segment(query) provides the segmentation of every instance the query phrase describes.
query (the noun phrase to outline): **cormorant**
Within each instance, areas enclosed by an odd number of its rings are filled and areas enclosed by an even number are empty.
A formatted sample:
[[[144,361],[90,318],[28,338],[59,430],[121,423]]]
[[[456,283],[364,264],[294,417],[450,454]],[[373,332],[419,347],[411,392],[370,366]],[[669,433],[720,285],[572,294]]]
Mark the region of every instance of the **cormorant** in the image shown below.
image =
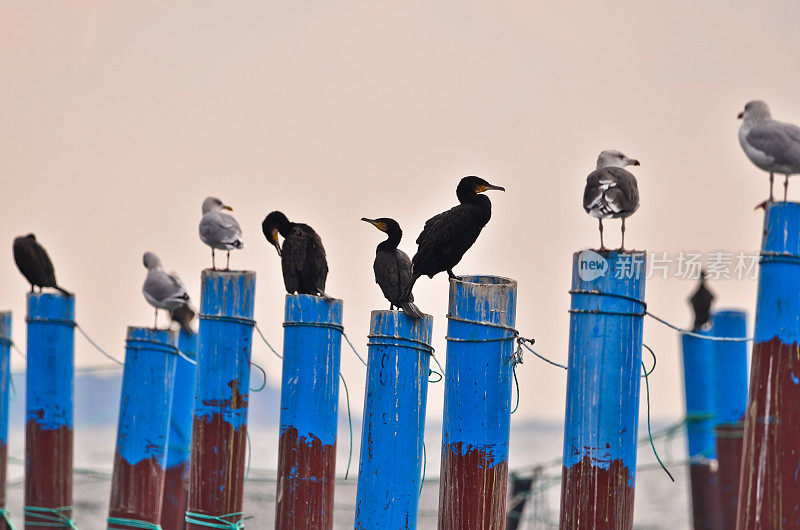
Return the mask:
[[[189,296],[179,278],[175,275],[166,273],[163,269],[159,258],[153,252],[146,252],[143,256],[143,263],[148,271],[142,290],[144,296],[148,303],[155,308],[155,316],[154,329],[157,329],[158,308],[170,311],[178,309],[189,302]]]
[[[41,293],[43,287],[50,287],[56,289],[67,296],[71,296],[70,292],[57,285],[53,265],[46,251],[37,241],[34,234],[30,233],[24,236],[16,237],[13,242],[13,254],[15,262],[19,270],[30,284],[31,288],[30,292],[34,293],[34,287],[39,287]]]
[[[388,235],[387,239],[378,244],[373,267],[376,281],[386,298],[390,303],[390,311],[396,306],[402,309],[409,316],[416,319],[422,318],[423,314],[413,302],[413,294],[409,293],[407,297],[403,297],[406,285],[412,281],[412,262],[406,253],[397,248],[402,236],[402,230],[396,220],[389,218],[380,218],[376,219],[362,218],[361,220],[369,223]]]
[[[273,211],[262,221],[262,230],[267,240],[276,248],[281,260],[283,277],[286,290],[290,294],[294,293],[325,296],[325,286],[328,269],[325,251],[319,236],[311,227],[305,224],[290,222],[281,211]],[[279,233],[284,239],[282,248],[278,238]]]
[[[245,248],[242,239],[242,229],[234,217],[221,211],[224,210],[233,211],[231,207],[223,204],[221,200],[215,197],[207,197],[204,201],[202,207],[203,215],[199,225],[199,233],[201,240],[212,248],[212,269],[216,271],[215,260],[215,249],[227,250],[226,270],[229,270],[230,250]]]
[[[623,168],[630,165],[639,166],[639,161],[628,157],[616,150],[604,150],[598,157],[596,170],[588,175],[583,200],[584,209],[590,216],[598,218],[601,243],[600,250],[605,250],[603,239],[603,227],[602,220],[608,218],[621,218],[621,225],[622,239],[620,250],[624,251],[625,219],[635,213],[639,206],[639,194],[636,178]]]
[[[694,323],[692,331],[697,332],[710,321],[710,309],[715,297],[713,293],[707,288],[705,280],[706,276],[705,271],[701,271],[699,283],[697,288],[694,293],[690,296],[689,301],[694,313]]]
[[[414,284],[419,277],[425,275],[431,278],[440,272],[447,271],[449,278],[457,278],[452,270],[460,261],[467,250],[474,244],[482,229],[491,218],[491,200],[480,193],[490,190],[506,191],[503,187],[493,185],[478,176],[468,176],[461,179],[455,191],[460,204],[429,219],[417,239],[418,249],[412,260],[413,275],[403,294],[405,298],[410,294]]]
[[[784,174],[784,201],[787,201],[789,176],[800,173],[800,127],[793,124],[785,123],[772,119],[768,105],[764,101],[755,100],[747,103],[738,118],[743,120],[738,133],[739,142],[745,153],[752,163],[761,169],[770,173],[770,195],[769,202],[773,202],[773,189],[774,173]]]
[[[175,309],[170,311],[170,315],[172,322],[177,322],[182,330],[192,336],[195,332],[191,324],[196,315],[196,313],[188,302]]]

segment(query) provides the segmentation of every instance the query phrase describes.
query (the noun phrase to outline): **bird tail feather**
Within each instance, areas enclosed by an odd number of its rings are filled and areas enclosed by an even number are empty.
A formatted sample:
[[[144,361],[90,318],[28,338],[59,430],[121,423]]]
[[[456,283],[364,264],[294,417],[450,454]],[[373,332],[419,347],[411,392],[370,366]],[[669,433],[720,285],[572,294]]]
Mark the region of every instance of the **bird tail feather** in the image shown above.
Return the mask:
[[[413,319],[421,319],[424,315],[420,309],[412,302],[407,302],[401,306],[404,312],[408,316]]]
[[[56,289],[64,295],[68,297],[74,296],[73,295],[73,293],[59,286],[55,286],[55,290]]]
[[[414,274],[411,279],[405,287],[401,293],[400,300],[407,300],[411,299],[412,291],[416,280],[420,277]]]

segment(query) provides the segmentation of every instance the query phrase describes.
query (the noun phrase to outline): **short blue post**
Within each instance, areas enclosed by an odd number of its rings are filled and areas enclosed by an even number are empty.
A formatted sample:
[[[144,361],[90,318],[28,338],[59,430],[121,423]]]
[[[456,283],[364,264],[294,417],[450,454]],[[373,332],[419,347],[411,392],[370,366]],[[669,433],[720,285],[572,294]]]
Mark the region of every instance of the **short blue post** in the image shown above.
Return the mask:
[[[205,270],[201,274],[201,305],[198,346],[195,399],[194,403],[189,495],[185,520],[188,530],[207,530],[209,526],[222,524],[220,518],[232,527],[243,520],[242,512],[247,443],[247,426],[255,289],[255,273],[250,271]]]
[[[160,522],[166,459],[166,453],[177,351],[174,332],[166,329],[152,329],[137,327],[127,327],[126,348],[116,446],[112,478],[108,524],[109,529],[145,528],[142,523],[156,525]]]
[[[328,299],[309,295],[286,295],[284,338],[276,514],[276,528],[294,528],[301,520],[305,528],[332,528],[335,475],[339,379],[343,304],[341,300]]]
[[[735,528],[736,523],[743,437],[744,417],[747,403],[748,381],[748,343],[741,341],[716,341],[712,343],[714,348],[712,372],[716,380],[715,389],[715,430],[720,504],[722,528]],[[743,338],[747,336],[747,321],[746,312],[739,310],[725,310],[712,313],[712,335],[719,337],[739,337]]]
[[[74,338],[74,296],[49,293],[28,293],[27,298],[26,438],[25,485],[24,515],[26,528],[52,528],[54,520],[71,521],[72,511]]]
[[[502,528],[506,518],[506,507],[512,379],[514,362],[515,316],[518,284],[512,279],[492,276],[465,276],[450,281],[442,450],[441,478],[439,496],[439,529]]]
[[[178,339],[178,348],[184,357],[176,358],[175,376],[166,462],[166,469],[161,524],[163,530],[177,530],[183,528],[187,500],[191,446],[191,437],[195,388],[196,366],[192,361],[196,359],[197,347],[197,334],[181,330]]]
[[[371,315],[366,389],[357,494],[355,528],[366,530],[381,528],[415,528],[419,501],[429,366],[432,349],[430,345],[433,319],[429,314],[416,320],[399,311],[374,310]]]
[[[10,368],[10,356],[12,341],[12,313],[8,311],[0,312],[0,511],[3,515],[0,519],[0,530],[5,530],[9,528],[7,516],[6,503],[7,471],[9,402]]]
[[[633,511],[642,352],[646,259],[644,254],[610,251],[601,254],[588,250],[573,254],[573,265],[570,328],[560,522],[560,528],[631,529],[633,524]]]
[[[714,341],[685,334],[681,336],[683,355],[684,389],[686,412],[686,425],[688,444],[688,454],[690,461],[690,487],[692,506],[693,526],[694,530],[718,528],[721,516],[720,502],[715,460],[716,454],[714,431],[715,417],[715,400]],[[707,332],[698,332],[703,335],[711,335]]]

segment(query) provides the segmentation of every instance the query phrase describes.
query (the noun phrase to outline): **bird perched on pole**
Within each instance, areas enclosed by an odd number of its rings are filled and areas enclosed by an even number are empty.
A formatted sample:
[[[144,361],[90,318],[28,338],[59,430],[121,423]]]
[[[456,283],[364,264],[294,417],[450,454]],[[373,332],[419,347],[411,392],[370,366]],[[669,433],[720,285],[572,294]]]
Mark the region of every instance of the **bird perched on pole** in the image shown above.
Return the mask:
[[[360,219],[371,224],[381,231],[387,234],[387,239],[378,244],[373,267],[375,275],[375,280],[381,289],[385,297],[390,303],[390,311],[396,306],[402,309],[410,317],[416,319],[424,317],[422,313],[413,302],[413,295],[409,292],[407,297],[403,296],[406,286],[412,279],[412,262],[406,253],[397,248],[402,238],[402,229],[395,219],[387,218],[370,219],[366,218]]]
[[[152,252],[146,252],[143,256],[143,263],[148,271],[142,290],[144,296],[147,302],[155,308],[155,314],[154,329],[157,329],[158,308],[170,311],[176,310],[189,303],[190,299],[182,282],[176,275],[164,272],[160,259]]]
[[[481,193],[490,190],[506,191],[503,187],[493,185],[478,176],[468,176],[461,179],[455,192],[460,204],[427,220],[422,231],[416,241],[418,249],[412,260],[413,276],[403,292],[403,298],[408,298],[417,279],[425,274],[430,278],[445,270],[450,278],[457,278],[452,269],[459,263],[465,253],[476,241],[482,229],[491,218],[491,200]]]
[[[752,163],[763,170],[769,172],[770,178],[770,194],[769,203],[774,201],[773,191],[774,173],[784,174],[784,201],[788,200],[788,180],[791,175],[800,173],[800,127],[792,124],[780,122],[772,119],[769,108],[765,102],[758,100],[747,102],[743,111],[737,117],[742,120],[738,134],[740,144],[745,153]]]
[[[715,297],[713,293],[707,288],[705,271],[701,271],[698,287],[690,297],[689,302],[692,308],[694,315],[694,323],[692,329],[693,333],[701,330],[710,320],[711,306]]]
[[[296,293],[327,297],[325,293],[325,286],[328,270],[326,255],[321,239],[315,231],[307,224],[290,222],[286,216],[280,211],[273,211],[265,217],[262,223],[262,230],[266,238],[276,249],[281,259],[282,270],[286,291],[290,294]],[[282,247],[279,240],[278,233],[284,238]]]
[[[30,292],[34,293],[34,287],[39,287],[39,293],[44,286],[56,289],[66,296],[71,296],[70,292],[58,285],[55,276],[53,264],[45,249],[38,242],[34,234],[30,233],[24,236],[16,237],[13,242],[13,256],[18,269],[30,284]]]
[[[605,250],[603,236],[603,219],[612,218],[620,218],[622,239],[619,251],[624,251],[625,219],[635,213],[639,206],[639,192],[636,178],[624,168],[628,166],[639,166],[640,162],[627,156],[617,150],[603,150],[598,157],[596,170],[588,175],[583,198],[583,206],[586,212],[591,216],[598,219],[601,245],[600,250]]]
[[[204,200],[202,207],[202,218],[199,225],[199,234],[202,241],[212,248],[212,269],[216,271],[215,260],[215,249],[226,250],[227,254],[226,270],[229,270],[230,250],[244,248],[241,227],[234,217],[221,210],[234,211],[231,207],[225,204],[219,199],[215,197],[209,197]]]

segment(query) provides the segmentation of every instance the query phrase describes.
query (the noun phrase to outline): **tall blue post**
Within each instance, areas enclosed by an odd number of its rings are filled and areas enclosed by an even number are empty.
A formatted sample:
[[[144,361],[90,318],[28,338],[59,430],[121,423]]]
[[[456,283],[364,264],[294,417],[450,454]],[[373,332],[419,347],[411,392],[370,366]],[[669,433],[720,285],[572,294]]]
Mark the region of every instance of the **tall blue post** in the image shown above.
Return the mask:
[[[439,507],[439,528],[448,529],[481,528],[501,528],[505,524],[508,465],[511,391],[514,361],[515,317],[518,284],[512,279],[492,276],[466,276],[450,281],[441,471]]]
[[[8,522],[6,503],[7,471],[9,402],[10,368],[10,356],[12,341],[12,313],[8,311],[0,312],[0,515],[0,530],[5,530],[11,528]]]
[[[174,332],[166,329],[150,329],[130,326],[127,331],[125,359],[109,509],[108,528],[124,530],[143,527],[142,523],[158,524],[160,520],[165,472],[167,442],[177,353]]]
[[[27,359],[26,382],[26,440],[24,514],[26,528],[53,528],[53,519],[69,524],[72,514],[73,426],[74,334],[74,296],[48,292],[44,293],[29,293],[27,297]]]
[[[694,530],[719,528],[721,513],[718,479],[716,471],[716,453],[714,432],[715,416],[715,400],[714,341],[684,334],[682,335],[683,365],[688,447],[688,455],[690,459],[690,487],[692,506],[693,526]],[[707,332],[699,332],[703,335],[711,335]]]
[[[276,528],[293,528],[301,522],[304,528],[332,528],[335,479],[335,459],[337,432],[339,379],[343,301],[307,295],[286,295],[284,338],[276,514]]]
[[[242,520],[242,511],[247,439],[247,423],[255,290],[255,273],[250,271],[207,270],[202,271],[201,288],[201,306],[192,438],[189,496],[185,521],[189,530],[203,530],[214,524],[221,524],[219,517],[232,527]]]
[[[795,527],[800,519],[800,411],[800,361],[797,354],[800,342],[800,217],[800,202],[767,203],[765,214],[760,266],[750,384],[745,421],[742,467],[738,506],[737,529]]]
[[[716,378],[715,391],[715,431],[718,466],[718,486],[721,514],[721,528],[735,528],[736,522],[743,436],[744,418],[747,403],[748,381],[748,346],[746,342],[722,341],[714,341],[713,346],[713,361],[712,372]],[[747,336],[747,326],[746,313],[740,310],[725,310],[712,313],[712,335],[719,337],[738,337],[743,338]]]
[[[429,314],[416,320],[399,311],[376,310],[371,313],[367,375],[357,495],[355,528],[366,530],[381,528],[415,528],[419,501],[427,393],[430,357],[433,351],[430,345],[433,319]]]
[[[196,360],[197,346],[197,334],[181,330],[178,339],[178,348],[184,357],[176,358],[175,376],[166,462],[166,468],[161,523],[163,530],[179,530],[183,528],[187,501],[192,427],[196,372],[196,363],[191,361]]]
[[[560,528],[632,529],[642,351],[642,333],[644,306],[646,259],[644,254],[612,251],[599,254],[589,250],[575,253],[573,257],[570,328],[560,522]]]

